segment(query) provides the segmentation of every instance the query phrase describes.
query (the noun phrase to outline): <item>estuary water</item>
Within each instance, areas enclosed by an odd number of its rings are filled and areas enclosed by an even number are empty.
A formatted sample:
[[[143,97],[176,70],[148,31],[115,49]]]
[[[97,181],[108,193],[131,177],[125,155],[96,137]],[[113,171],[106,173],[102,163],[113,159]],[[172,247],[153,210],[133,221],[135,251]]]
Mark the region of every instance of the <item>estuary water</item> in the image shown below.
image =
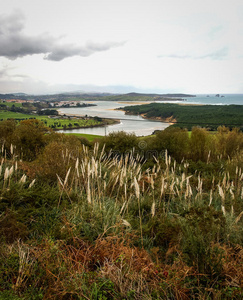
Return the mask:
[[[142,103],[140,102],[126,102],[96,101],[92,102],[87,100],[85,103],[90,103],[95,104],[98,106],[93,106],[81,108],[73,107],[75,108],[62,108],[58,111],[62,114],[71,115],[89,116],[94,117],[96,116],[106,118],[111,118],[120,120],[120,124],[111,125],[103,127],[83,128],[78,129],[68,130],[68,132],[73,133],[81,133],[99,135],[107,135],[112,132],[123,131],[130,133],[134,133],[138,136],[146,136],[152,134],[156,130],[162,130],[169,126],[169,124],[157,121],[153,121],[147,120],[141,117],[142,116],[125,115],[124,111],[114,109],[118,108],[123,107],[130,105],[137,105]],[[64,132],[63,130],[58,132]]]
[[[94,117],[96,116],[106,118],[120,119],[120,124],[110,125],[105,127],[83,128],[78,129],[68,130],[68,132],[73,133],[79,133],[99,135],[106,135],[112,132],[123,131],[130,133],[134,133],[138,136],[146,136],[152,134],[156,130],[162,130],[169,126],[169,124],[157,121],[152,121],[144,119],[140,116],[126,115],[122,110],[116,110],[116,108],[125,107],[125,106],[143,104],[140,102],[132,102],[100,101],[85,101],[85,103],[90,103],[98,105],[94,106],[79,108],[75,107],[71,108],[62,108],[58,111],[62,114],[71,115],[77,115],[84,116],[86,115]],[[178,101],[155,101],[161,103],[175,103],[192,104],[229,105],[234,104],[239,105],[243,105],[243,94],[225,94],[220,96],[212,95],[198,95],[195,97],[183,98],[184,102]],[[143,102],[144,105],[150,102]]]

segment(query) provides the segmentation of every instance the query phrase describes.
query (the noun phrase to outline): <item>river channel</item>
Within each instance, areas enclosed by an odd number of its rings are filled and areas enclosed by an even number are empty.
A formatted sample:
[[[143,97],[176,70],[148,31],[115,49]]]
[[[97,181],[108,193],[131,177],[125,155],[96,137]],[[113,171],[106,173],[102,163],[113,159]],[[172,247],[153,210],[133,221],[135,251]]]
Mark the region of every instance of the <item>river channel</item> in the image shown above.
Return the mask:
[[[103,127],[83,128],[78,129],[68,130],[68,132],[73,133],[80,133],[98,135],[106,135],[112,132],[124,131],[128,133],[134,133],[138,136],[146,136],[152,134],[156,130],[162,130],[169,126],[169,124],[157,121],[153,121],[147,120],[141,117],[142,116],[125,115],[124,111],[114,109],[118,108],[123,107],[131,105],[135,105],[142,104],[139,102],[126,102],[97,101],[91,102],[87,101],[84,103],[90,103],[98,105],[94,106],[80,108],[76,107],[70,108],[60,108],[59,110],[60,114],[85,116],[85,115],[93,117],[98,116],[98,117],[118,119],[120,120],[120,124],[111,125]]]

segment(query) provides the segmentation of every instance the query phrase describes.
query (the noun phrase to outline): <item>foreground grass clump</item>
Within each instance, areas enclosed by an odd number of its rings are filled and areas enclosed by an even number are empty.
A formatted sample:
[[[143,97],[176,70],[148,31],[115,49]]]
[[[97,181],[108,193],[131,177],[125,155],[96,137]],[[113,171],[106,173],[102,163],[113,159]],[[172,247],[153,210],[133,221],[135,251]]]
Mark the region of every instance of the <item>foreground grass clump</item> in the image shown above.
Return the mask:
[[[103,144],[101,148],[97,143],[84,145],[78,138],[54,134],[40,135],[40,141],[45,141],[29,160],[27,150],[25,156],[21,155],[19,148],[5,142],[1,148],[0,179],[0,298],[13,299],[223,299],[241,299],[243,285],[243,175],[242,171],[243,155],[241,148],[227,150],[230,155],[218,157],[216,162],[213,155],[206,155],[205,144],[198,144],[197,155],[187,152],[187,159],[177,163],[165,150],[162,155],[147,161],[145,156],[138,154],[135,136],[127,136],[134,141],[134,150],[126,151],[128,145],[126,140],[120,154],[118,147],[114,153]],[[241,133],[233,132],[240,146]],[[201,155],[202,161],[195,159]],[[170,143],[170,151],[173,152],[173,147]],[[176,131],[176,138],[180,139]]]

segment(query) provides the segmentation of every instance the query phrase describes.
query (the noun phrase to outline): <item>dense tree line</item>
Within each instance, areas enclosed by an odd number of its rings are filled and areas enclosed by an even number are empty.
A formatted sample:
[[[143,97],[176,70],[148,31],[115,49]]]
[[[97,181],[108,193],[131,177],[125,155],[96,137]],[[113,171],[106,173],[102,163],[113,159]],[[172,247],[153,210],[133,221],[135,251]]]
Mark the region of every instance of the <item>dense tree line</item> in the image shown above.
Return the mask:
[[[235,127],[241,127],[242,130],[243,122],[242,124],[243,116],[243,105],[185,105],[171,104],[151,103],[146,105],[128,106],[122,109],[127,113],[137,115],[143,115],[148,118],[159,118],[163,120],[170,118],[170,121],[176,120],[174,126],[182,128],[186,128],[190,130],[195,126],[200,126],[206,128],[210,130],[216,130],[221,125],[225,125],[231,129]]]
[[[216,160],[219,156],[225,159],[234,155],[243,149],[243,134],[239,129],[235,128],[232,130],[223,126],[219,126],[217,132],[212,133],[204,128],[194,127],[190,133],[185,129],[170,127],[162,131],[157,131],[155,135],[151,137],[139,138],[132,134],[128,134],[124,132],[112,133],[105,137],[99,139],[99,143],[106,146],[106,152],[111,150],[115,153],[124,154],[134,149],[138,154],[143,155],[147,158],[163,156],[165,149],[175,160],[180,161],[183,159],[190,159],[195,161],[199,161],[207,162],[209,155],[211,160]],[[15,120],[7,120],[0,122],[0,139],[9,148],[11,144],[16,145],[19,155],[21,152],[25,159],[31,159],[36,157],[37,153],[42,151],[44,147],[50,139],[50,128],[45,127],[43,123],[35,119],[22,120],[17,127]],[[76,137],[77,141],[80,139]]]

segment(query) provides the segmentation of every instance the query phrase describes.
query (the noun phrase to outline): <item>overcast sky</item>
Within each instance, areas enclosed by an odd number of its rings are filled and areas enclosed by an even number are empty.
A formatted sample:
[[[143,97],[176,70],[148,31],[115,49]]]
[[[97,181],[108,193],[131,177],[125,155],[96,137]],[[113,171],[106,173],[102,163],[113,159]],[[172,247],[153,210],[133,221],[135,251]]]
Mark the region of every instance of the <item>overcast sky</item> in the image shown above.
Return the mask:
[[[243,93],[243,0],[20,0],[0,0],[0,93],[20,92],[33,93],[47,93],[82,90],[91,91],[124,92],[138,91],[145,92],[169,93],[173,92],[201,94],[214,93]]]

